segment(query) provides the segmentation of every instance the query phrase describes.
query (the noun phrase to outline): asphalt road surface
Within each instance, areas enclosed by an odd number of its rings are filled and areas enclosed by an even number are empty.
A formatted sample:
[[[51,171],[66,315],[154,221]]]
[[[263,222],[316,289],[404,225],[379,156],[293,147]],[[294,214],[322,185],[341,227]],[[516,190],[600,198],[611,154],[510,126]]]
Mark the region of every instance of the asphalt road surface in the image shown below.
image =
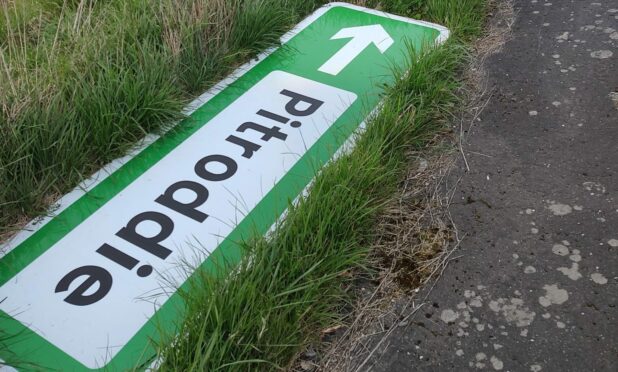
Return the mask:
[[[399,327],[387,340],[388,347],[365,366],[373,371],[470,371],[483,370],[522,371],[618,371],[618,0],[585,1],[581,0],[513,1],[517,17],[512,36],[502,50],[488,59],[486,66],[493,97],[463,145],[471,171],[466,172],[462,162],[454,177],[462,177],[451,210],[459,231],[467,234],[458,253],[461,257],[452,262],[429,295],[428,302],[406,327]]]

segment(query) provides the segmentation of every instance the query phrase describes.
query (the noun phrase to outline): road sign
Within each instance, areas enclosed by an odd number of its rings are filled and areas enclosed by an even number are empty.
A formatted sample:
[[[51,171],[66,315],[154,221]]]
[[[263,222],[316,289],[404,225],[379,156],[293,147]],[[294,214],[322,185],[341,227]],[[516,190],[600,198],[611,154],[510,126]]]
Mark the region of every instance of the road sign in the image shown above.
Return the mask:
[[[179,264],[189,259],[198,270],[214,270],[223,262],[238,262],[241,253],[234,243],[255,233],[265,233],[284,212],[288,204],[304,190],[317,172],[350,137],[371,110],[378,106],[384,83],[393,82],[392,66],[406,66],[409,44],[419,47],[428,42],[439,43],[447,39],[448,31],[443,27],[337,2],[320,9],[281,39],[283,45],[260,56],[190,105],[188,118],[137,153],[112,165],[93,177],[85,192],[78,190],[66,196],[54,216],[32,226],[5,245],[8,252],[0,261],[0,328],[11,337],[8,348],[0,349],[0,357],[8,361],[18,360],[42,367],[66,370],[110,369],[121,370],[149,363],[155,355],[149,340],[158,336],[158,326],[172,329],[183,303],[173,288],[187,286],[195,273]]]

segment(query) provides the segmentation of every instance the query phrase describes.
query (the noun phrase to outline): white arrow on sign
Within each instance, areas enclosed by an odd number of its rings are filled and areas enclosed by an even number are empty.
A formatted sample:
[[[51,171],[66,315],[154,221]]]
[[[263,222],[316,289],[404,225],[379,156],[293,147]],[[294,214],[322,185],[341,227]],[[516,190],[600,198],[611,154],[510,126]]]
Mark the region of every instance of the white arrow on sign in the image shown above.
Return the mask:
[[[346,28],[339,30],[330,40],[351,38],[351,40],[332,57],[319,68],[319,71],[333,75],[337,75],[351,62],[372,43],[383,53],[395,42],[380,24]]]

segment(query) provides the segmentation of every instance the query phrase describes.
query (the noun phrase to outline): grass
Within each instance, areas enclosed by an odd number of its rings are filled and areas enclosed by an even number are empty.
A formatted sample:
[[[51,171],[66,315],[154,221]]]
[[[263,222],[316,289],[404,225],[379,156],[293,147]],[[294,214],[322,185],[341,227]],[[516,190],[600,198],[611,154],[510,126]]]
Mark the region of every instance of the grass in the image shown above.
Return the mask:
[[[102,165],[125,153],[136,141],[175,122],[184,104],[249,58],[277,41],[279,36],[324,0],[107,0],[0,0],[0,117],[0,236],[45,211],[52,202]],[[383,109],[370,123],[352,151],[324,168],[313,184],[309,194],[290,207],[286,218],[268,239],[258,237],[242,244],[247,254],[232,276],[222,279],[203,274],[184,295],[187,309],[178,330],[182,337],[166,335],[158,346],[162,371],[221,370],[268,370],[286,368],[306,343],[319,337],[320,330],[338,321],[349,298],[348,288],[353,269],[367,270],[366,260],[376,218],[407,170],[406,151],[423,146],[436,131],[442,130],[457,102],[458,74],[467,57],[466,44],[482,31],[486,0],[357,0],[359,4],[442,24],[451,29],[451,38],[442,48],[424,51],[410,51],[410,74],[399,70],[397,83],[386,91]]]
[[[204,274],[184,296],[187,308],[179,333],[184,336],[167,335],[159,346],[162,371],[226,370],[232,371],[285,369],[305,344],[319,337],[319,331],[340,320],[342,310],[349,299],[348,288],[352,279],[350,273],[355,269],[366,270],[366,260],[376,218],[405,173],[407,165],[406,151],[424,146],[435,133],[443,128],[458,101],[459,73],[467,58],[466,42],[481,33],[485,11],[485,0],[435,0],[403,1],[380,2],[382,8],[406,15],[421,14],[424,19],[446,25],[453,33],[451,39],[441,48],[422,51],[410,51],[409,73],[397,70],[398,82],[387,90],[382,111],[371,120],[366,132],[359,138],[353,151],[325,167],[317,177],[308,195],[290,208],[286,218],[269,238],[259,238],[243,243],[247,257],[234,271],[234,275],[223,280]],[[380,6],[370,0],[367,5]]]
[[[277,42],[278,38],[301,18],[325,1],[319,0],[113,0],[105,1],[83,0],[2,0],[0,4],[0,154],[0,238],[32,218],[45,213],[53,202],[103,165],[122,155],[146,134],[158,131],[178,119],[186,103],[247,59]]]

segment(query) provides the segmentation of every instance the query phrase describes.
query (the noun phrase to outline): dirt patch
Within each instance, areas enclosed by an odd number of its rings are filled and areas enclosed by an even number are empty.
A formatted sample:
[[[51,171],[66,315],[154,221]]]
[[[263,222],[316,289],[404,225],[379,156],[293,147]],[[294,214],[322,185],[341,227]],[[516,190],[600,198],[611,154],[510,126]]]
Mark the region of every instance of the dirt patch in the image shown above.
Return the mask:
[[[360,368],[373,352],[381,346],[379,339],[383,339],[400,325],[407,325],[412,314],[423,305],[415,296],[419,288],[440,275],[448,263],[460,240],[457,231],[448,214],[448,207],[454,186],[445,184],[456,150],[452,145],[455,131],[438,136],[425,152],[410,154],[411,166],[398,194],[394,197],[385,210],[376,229],[376,237],[373,245],[371,261],[375,271],[372,277],[359,279],[354,289],[356,302],[349,310],[351,315],[346,319],[346,325],[340,325],[335,332],[329,333],[313,351],[302,356],[296,370],[348,371]]]
[[[410,153],[411,165],[398,193],[387,206],[377,226],[370,261],[374,271],[373,275],[357,279],[352,290],[357,301],[342,312],[351,314],[345,319],[345,324],[339,324],[322,331],[322,343],[311,348],[302,354],[291,370],[298,371],[317,370],[330,371],[352,371],[358,362],[358,356],[366,354],[370,336],[387,335],[389,331],[406,322],[410,315],[422,305],[417,305],[414,294],[432,278],[440,275],[458,244],[459,238],[448,214],[449,194],[444,184],[456,152],[452,145],[455,132],[449,131],[436,137],[424,152]]]
[[[445,247],[455,240],[451,225],[441,217],[428,213],[427,201],[421,198],[431,196],[417,191],[405,195],[401,195],[399,199],[391,202],[379,225],[379,230],[374,248],[374,258],[378,267],[386,268],[399,288],[403,291],[408,293],[419,287],[431,273],[431,263],[444,252]],[[406,189],[416,189],[415,185],[426,171],[429,175],[434,169],[427,168],[424,172],[418,173],[416,169],[411,169],[406,180]],[[433,200],[431,203],[435,209],[437,201]],[[438,164],[440,159],[433,159]],[[423,157],[421,161],[427,161]]]

